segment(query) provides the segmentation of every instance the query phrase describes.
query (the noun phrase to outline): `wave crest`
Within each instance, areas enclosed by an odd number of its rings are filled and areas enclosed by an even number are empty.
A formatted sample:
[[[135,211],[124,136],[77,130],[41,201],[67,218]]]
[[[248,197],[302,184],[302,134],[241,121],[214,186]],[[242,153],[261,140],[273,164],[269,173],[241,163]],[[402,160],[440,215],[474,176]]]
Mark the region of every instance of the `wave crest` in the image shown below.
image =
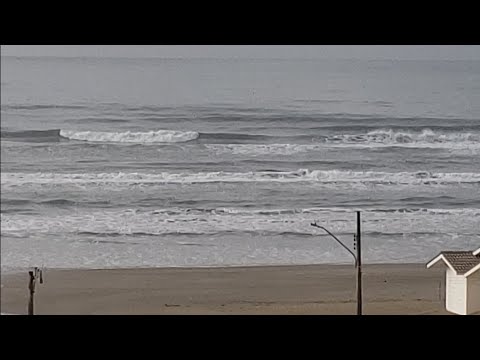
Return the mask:
[[[80,131],[60,130],[60,136],[72,140],[76,140],[92,142],[110,142],[133,143],[171,143],[186,142],[197,139],[199,136],[199,132],[189,131],[185,132],[169,130],[161,130],[145,132],[133,132],[129,131],[123,132],[107,132],[85,131]]]
[[[326,140],[326,142],[359,143],[399,144],[428,143],[432,144],[439,143],[473,142],[480,142],[480,134],[468,133],[452,133],[446,134],[436,133],[429,129],[425,129],[420,133],[413,133],[382,129],[371,131],[365,134],[350,134],[330,136]]]

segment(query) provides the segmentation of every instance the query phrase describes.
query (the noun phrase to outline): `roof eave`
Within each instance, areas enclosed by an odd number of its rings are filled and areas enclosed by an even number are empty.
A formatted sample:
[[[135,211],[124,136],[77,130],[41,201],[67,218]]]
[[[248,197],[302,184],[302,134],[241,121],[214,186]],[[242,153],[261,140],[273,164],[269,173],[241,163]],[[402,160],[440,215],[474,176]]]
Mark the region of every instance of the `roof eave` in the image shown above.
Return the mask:
[[[438,256],[433,259],[429,262],[428,262],[426,266],[427,268],[431,268],[433,266],[441,260],[443,260],[443,261],[447,266],[449,268],[457,275],[458,275],[457,272],[444,256],[443,254],[439,254]]]
[[[470,276],[471,275],[477,271],[480,270],[480,263],[479,263],[463,275],[466,277]]]

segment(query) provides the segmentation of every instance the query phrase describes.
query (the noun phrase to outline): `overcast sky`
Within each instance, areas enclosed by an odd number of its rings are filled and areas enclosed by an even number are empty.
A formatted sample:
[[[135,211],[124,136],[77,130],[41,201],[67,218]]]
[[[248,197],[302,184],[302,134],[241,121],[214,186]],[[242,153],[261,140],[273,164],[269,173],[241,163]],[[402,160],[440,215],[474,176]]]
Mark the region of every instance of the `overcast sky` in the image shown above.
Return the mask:
[[[1,56],[51,56],[68,57],[72,56],[97,57],[212,57],[228,58],[232,57],[249,58],[348,58],[371,59],[398,59],[427,60],[433,59],[444,60],[480,60],[480,45],[474,45],[328,45],[1,45]]]

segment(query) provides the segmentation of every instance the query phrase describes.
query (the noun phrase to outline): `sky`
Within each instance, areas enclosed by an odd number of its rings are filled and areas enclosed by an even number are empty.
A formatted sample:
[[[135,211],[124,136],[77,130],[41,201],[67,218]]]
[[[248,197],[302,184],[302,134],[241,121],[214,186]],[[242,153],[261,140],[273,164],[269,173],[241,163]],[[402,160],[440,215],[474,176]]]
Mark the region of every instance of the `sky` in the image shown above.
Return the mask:
[[[1,56],[39,56],[78,57],[123,57],[142,58],[155,57],[174,58],[183,57],[206,58],[343,58],[405,60],[480,60],[480,45],[1,45]]]

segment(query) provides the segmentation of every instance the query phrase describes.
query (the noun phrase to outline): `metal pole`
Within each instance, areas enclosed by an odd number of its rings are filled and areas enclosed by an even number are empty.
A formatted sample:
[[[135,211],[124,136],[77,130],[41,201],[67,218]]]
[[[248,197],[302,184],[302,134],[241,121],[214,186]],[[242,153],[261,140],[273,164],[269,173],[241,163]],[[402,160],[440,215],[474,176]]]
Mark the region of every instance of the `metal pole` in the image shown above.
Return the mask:
[[[357,231],[356,235],[357,263],[357,315],[362,315],[362,282],[361,259],[361,230],[360,211],[357,211]]]
[[[343,247],[354,257],[355,261],[355,266],[357,270],[357,304],[357,315],[362,315],[362,283],[361,260],[361,240],[360,217],[360,213],[361,212],[357,211],[357,231],[354,237],[354,247],[357,251],[356,255],[346,246],[334,235],[328,230],[324,227],[316,224],[317,223],[311,223],[311,227],[312,226],[322,229],[328,233],[331,236]]]

